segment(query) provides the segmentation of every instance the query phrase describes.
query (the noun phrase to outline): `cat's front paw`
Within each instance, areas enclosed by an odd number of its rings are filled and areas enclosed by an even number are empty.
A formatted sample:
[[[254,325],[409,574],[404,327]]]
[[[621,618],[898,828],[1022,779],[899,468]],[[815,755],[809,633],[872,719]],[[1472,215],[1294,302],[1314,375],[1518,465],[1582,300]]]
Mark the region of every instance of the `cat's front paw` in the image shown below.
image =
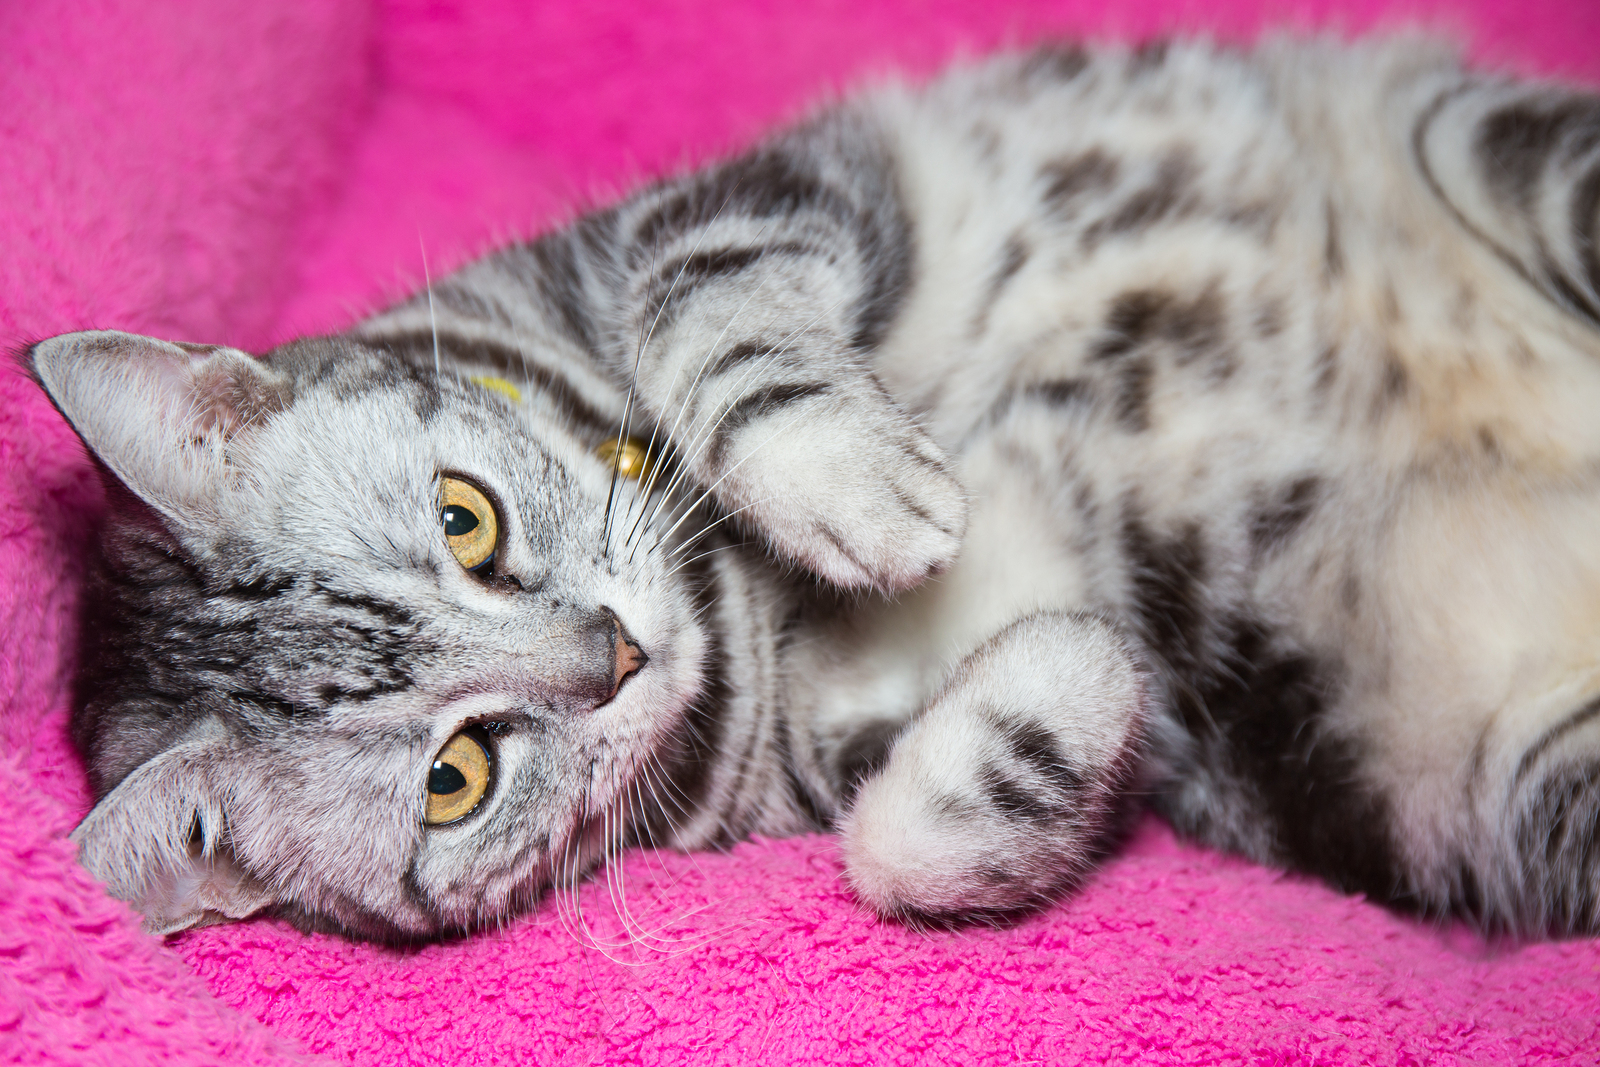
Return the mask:
[[[841,389],[812,397],[745,428],[726,456],[727,475],[718,493],[726,507],[763,534],[777,552],[842,588],[873,588],[886,592],[908,588],[951,565],[958,553],[966,520],[966,495],[937,445],[901,410],[874,388],[847,393]]]

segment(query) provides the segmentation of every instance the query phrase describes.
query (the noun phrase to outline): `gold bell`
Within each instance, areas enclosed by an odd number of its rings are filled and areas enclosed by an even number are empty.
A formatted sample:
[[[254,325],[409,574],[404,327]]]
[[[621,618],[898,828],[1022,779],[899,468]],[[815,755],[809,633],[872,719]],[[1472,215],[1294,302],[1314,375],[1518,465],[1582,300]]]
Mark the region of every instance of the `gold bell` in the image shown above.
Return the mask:
[[[650,473],[654,460],[646,444],[638,439],[630,436],[619,441],[614,436],[603,441],[594,449],[600,458],[613,466],[621,476],[633,480],[641,480]]]

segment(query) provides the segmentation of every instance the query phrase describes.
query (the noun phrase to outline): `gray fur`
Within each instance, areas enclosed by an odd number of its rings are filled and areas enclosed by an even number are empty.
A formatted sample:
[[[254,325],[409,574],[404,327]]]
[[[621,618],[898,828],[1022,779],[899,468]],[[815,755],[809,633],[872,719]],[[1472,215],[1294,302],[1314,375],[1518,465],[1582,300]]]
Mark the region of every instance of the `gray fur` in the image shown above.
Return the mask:
[[[100,802],[76,833],[87,866],[163,931],[265,909],[360,936],[411,939],[493,923],[633,841],[688,849],[822,826],[841,830],[851,886],[874,910],[915,922],[994,917],[1047,900],[1087,874],[1133,797],[1146,794],[1186,833],[1404,906],[1532,933],[1600,930],[1600,105],[1593,95],[1467,73],[1432,45],[1401,39],[1353,46],[1277,41],[1243,53],[1191,42],[1159,49],[1038,52],[952,73],[922,91],[892,86],[822,115],[741,158],[646,190],[561,232],[499,252],[339,337],[295,342],[261,358],[110,333],[66,334],[32,350],[38,378],[107,469],[117,500],[89,613],[78,734]],[[486,728],[496,776],[478,811],[450,826],[422,825],[423,784],[435,752],[470,723]],[[436,503],[443,475],[472,478],[498,502],[504,533],[491,574],[467,574],[446,549]],[[657,463],[640,483],[614,477],[595,449],[623,434],[649,442]],[[649,657],[633,678],[612,681],[613,613]],[[480,384],[506,378],[521,401]]]

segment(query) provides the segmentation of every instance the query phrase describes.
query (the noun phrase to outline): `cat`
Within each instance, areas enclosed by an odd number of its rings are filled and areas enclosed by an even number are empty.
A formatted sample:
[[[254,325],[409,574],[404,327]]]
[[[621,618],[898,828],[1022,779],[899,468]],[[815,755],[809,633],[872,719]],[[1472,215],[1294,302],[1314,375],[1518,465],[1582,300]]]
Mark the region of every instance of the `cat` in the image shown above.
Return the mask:
[[[867,909],[915,925],[1007,920],[1079,885],[1146,802],[1190,837],[1421,913],[1534,936],[1600,932],[1600,99],[1569,88],[1468,72],[1444,47],[1405,39],[1043,48],[952,70],[921,89],[893,83],[826,110],[735,159],[656,184],[549,235],[499,251],[340,335],[294,341],[261,356],[104,330],[63,335],[31,348],[33,372],[103,469],[112,501],[86,603],[74,730],[99,801],[74,833],[84,865],[160,933],[268,911],[306,928],[403,943],[496,925],[631,844],[693,849],[827,828],[838,831],[850,889]]]

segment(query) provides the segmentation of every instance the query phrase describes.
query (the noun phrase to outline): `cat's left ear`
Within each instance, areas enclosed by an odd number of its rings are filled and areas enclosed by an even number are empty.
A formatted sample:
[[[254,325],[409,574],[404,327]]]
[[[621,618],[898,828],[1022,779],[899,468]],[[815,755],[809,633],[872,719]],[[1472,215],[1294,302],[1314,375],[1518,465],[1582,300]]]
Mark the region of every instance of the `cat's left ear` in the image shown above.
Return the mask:
[[[35,345],[29,354],[38,380],[89,448],[137,495],[169,517],[190,522],[207,520],[217,493],[224,492],[238,470],[231,464],[241,440],[266,418],[288,406],[294,396],[291,377],[237,349],[167,342],[117,331],[88,331],[59,336]]]
[[[229,754],[225,729],[213,719],[195,726],[186,737],[133,770],[91,810],[69,837],[79,848],[79,862],[116,897],[128,902],[143,914],[145,930],[160,935],[252,915],[276,903],[266,886],[238,865],[228,840],[226,802],[231,793],[227,783]]]

